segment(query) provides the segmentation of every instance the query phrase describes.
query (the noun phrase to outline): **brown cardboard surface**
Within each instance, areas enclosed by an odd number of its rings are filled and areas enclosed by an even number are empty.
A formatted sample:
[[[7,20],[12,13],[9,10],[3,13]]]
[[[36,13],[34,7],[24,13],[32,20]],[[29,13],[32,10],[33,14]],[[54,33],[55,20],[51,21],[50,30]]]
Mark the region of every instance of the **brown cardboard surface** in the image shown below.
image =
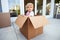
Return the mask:
[[[27,16],[22,16],[20,14],[16,20],[16,24],[20,27],[18,28],[22,28],[24,23],[25,23],[25,22],[27,18]]]
[[[46,16],[35,16],[33,17],[29,17],[31,22],[32,22],[33,26],[35,29],[41,27],[39,26],[43,26],[47,24],[48,22],[46,18],[44,17]]]
[[[10,16],[10,14],[8,13],[0,13],[0,27],[6,27],[11,25]]]
[[[28,39],[30,39],[38,35],[43,33],[43,26],[47,24],[47,19],[43,16],[37,16],[31,17],[21,16],[19,15],[16,21],[16,24],[19,26],[20,30],[24,36]]]

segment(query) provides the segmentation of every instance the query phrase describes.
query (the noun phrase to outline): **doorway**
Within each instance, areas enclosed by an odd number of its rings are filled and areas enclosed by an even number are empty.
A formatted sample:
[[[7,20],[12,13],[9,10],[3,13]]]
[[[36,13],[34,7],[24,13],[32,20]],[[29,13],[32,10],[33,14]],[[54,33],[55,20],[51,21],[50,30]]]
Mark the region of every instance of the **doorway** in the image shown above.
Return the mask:
[[[24,13],[26,10],[25,11],[26,8],[25,7],[27,3],[33,3],[34,7],[33,10],[35,14],[35,0],[24,0]]]

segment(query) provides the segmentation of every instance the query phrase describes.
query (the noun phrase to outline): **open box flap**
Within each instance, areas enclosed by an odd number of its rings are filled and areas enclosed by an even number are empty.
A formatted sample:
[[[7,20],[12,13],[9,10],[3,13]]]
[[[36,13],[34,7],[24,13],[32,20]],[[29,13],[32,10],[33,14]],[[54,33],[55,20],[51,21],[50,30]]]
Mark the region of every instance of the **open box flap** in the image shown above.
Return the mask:
[[[29,17],[31,22],[35,29],[45,25],[48,23],[47,18],[46,20],[45,16],[35,16],[33,17]]]
[[[23,16],[19,15],[18,18],[17,18],[15,23],[20,27],[18,28],[22,28],[23,26],[23,25],[27,19],[27,16]]]

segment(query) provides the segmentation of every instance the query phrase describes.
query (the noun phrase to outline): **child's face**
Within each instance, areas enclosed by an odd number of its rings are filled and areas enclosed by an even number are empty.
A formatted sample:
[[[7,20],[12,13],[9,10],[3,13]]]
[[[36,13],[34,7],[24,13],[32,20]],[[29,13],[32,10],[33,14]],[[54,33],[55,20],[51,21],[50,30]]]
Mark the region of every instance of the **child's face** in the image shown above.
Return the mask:
[[[29,5],[28,7],[27,5],[27,11],[33,11],[33,5]]]

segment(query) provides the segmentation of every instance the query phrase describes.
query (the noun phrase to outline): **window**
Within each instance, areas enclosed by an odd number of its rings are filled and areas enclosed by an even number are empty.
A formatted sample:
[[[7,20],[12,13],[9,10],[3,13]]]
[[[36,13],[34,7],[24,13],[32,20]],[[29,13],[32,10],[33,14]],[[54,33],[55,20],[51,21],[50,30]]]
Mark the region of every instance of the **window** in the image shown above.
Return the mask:
[[[20,0],[8,0],[9,6],[9,11],[12,17],[14,17],[20,15]]]

